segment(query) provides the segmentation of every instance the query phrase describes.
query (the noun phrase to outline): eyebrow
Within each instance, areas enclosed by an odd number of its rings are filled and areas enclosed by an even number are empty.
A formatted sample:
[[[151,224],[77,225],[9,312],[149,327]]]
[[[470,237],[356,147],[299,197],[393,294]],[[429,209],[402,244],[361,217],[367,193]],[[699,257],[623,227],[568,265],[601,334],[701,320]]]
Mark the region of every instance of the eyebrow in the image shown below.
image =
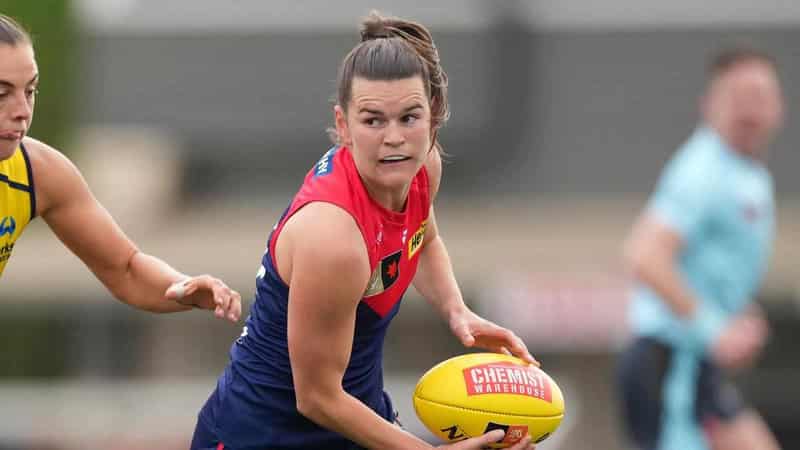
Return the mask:
[[[12,88],[16,86],[12,83],[8,81],[4,80],[0,80],[0,86],[5,87]],[[37,73],[31,80],[26,83],[26,85],[35,84],[38,80],[39,76]]]
[[[361,113],[369,113],[377,115],[381,115],[385,114],[381,111],[373,109],[366,107],[361,107],[358,112]],[[424,107],[420,104],[416,104],[406,108],[401,112],[406,113],[407,113],[413,110],[422,108]]]

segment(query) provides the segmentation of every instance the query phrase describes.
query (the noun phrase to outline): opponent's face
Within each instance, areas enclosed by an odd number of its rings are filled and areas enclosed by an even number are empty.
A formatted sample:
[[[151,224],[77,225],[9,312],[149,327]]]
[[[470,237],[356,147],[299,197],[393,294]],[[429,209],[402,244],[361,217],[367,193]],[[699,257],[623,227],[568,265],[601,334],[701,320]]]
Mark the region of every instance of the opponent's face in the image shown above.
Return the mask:
[[[335,110],[337,130],[342,143],[350,148],[359,173],[369,190],[374,190],[405,193],[413,178],[421,168],[431,148],[430,105],[420,76],[405,79],[386,81],[375,81],[356,77],[352,83],[352,94],[346,112],[338,105]]]
[[[33,115],[36,88],[38,81],[38,69],[35,61],[33,48],[28,43],[20,43],[13,46],[5,44],[0,44],[0,161],[9,158],[17,147],[29,128]]]
[[[775,72],[771,66],[763,62],[753,60],[738,63],[712,81],[706,100],[705,111],[707,121],[719,132],[732,147],[741,152],[755,156],[760,156],[766,150],[766,146],[782,123],[784,109],[780,85]]]

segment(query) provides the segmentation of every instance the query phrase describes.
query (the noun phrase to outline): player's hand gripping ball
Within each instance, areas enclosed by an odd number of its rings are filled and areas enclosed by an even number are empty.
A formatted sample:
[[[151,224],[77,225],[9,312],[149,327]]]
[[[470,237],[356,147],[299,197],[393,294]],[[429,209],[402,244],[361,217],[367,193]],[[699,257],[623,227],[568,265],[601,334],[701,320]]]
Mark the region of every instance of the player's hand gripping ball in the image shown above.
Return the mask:
[[[439,363],[423,375],[417,384],[413,397],[415,411],[422,423],[434,434],[446,441],[453,442],[481,435],[496,428],[506,430],[505,438],[491,448],[506,448],[528,435],[537,443],[549,437],[561,423],[564,413],[564,399],[560,388],[544,371],[515,357],[496,353],[473,353],[455,357]]]

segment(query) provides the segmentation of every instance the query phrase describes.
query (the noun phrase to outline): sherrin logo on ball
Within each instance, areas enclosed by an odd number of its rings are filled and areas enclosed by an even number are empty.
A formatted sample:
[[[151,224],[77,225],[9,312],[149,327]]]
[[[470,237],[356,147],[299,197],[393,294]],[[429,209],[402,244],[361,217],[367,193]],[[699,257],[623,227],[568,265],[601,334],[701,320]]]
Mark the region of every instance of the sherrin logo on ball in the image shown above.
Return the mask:
[[[516,357],[493,353],[472,353],[451,358],[436,365],[423,375],[417,384],[413,398],[414,408],[421,422],[433,433],[445,441],[454,442],[481,435],[495,429],[503,429],[506,433],[505,437],[491,448],[506,448],[529,434],[534,442],[540,442],[550,436],[562,422],[564,411],[564,399],[560,389],[550,376],[542,370]]]

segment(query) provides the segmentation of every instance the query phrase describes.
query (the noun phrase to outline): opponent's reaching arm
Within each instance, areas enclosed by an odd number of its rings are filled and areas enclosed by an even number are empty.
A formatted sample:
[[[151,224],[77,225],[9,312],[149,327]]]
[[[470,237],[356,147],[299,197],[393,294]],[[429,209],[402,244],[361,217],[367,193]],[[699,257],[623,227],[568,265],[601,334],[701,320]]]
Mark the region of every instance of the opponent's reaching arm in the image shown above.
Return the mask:
[[[103,206],[94,198],[80,172],[66,157],[45,144],[30,138],[25,138],[25,145],[30,155],[34,176],[37,204],[37,214],[41,216],[58,237],[75,255],[79,257],[116,298],[134,307],[153,312],[172,312],[190,309],[194,306],[214,310],[217,316],[237,321],[241,313],[241,299],[238,293],[232,290],[219,280],[207,275],[190,277],[179,272],[160,259],[141,252],[124,233]]]

